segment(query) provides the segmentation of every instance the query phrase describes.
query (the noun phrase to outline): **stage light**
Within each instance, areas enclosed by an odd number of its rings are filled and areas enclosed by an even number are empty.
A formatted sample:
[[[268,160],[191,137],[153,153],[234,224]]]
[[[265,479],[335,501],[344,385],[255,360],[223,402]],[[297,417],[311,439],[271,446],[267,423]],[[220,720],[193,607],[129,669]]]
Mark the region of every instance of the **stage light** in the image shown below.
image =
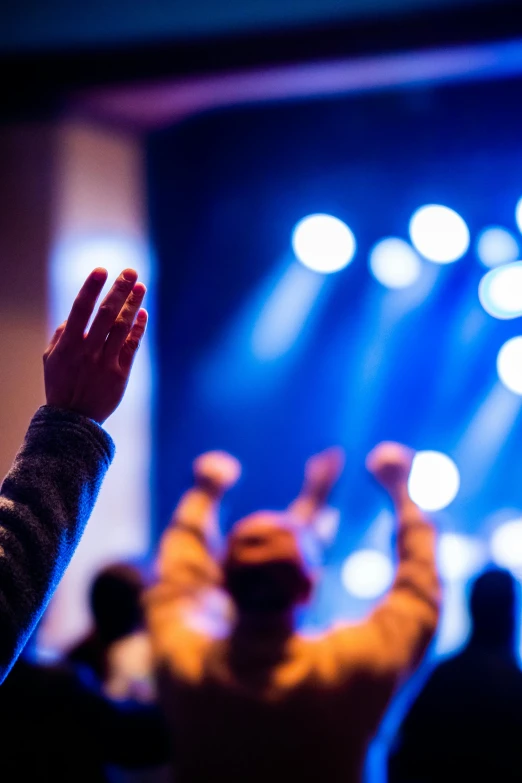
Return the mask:
[[[491,554],[493,562],[499,567],[506,568],[513,570],[522,568],[522,517],[505,522],[499,526],[492,535],[491,542]]]
[[[426,511],[435,511],[443,509],[451,503],[457,495],[460,485],[460,479],[459,472],[454,462],[445,454],[434,451],[419,451],[414,458],[408,484],[410,497],[419,507]]]
[[[453,533],[445,533],[440,536],[438,544],[438,563],[440,573],[444,580],[452,581],[469,579],[473,574],[477,573],[486,561],[485,550],[485,545],[474,537]]]
[[[502,264],[513,262],[519,257],[519,246],[514,236],[507,230],[501,227],[495,226],[484,229],[479,236],[476,247],[477,254],[479,259],[484,266],[491,268],[496,267]]]
[[[415,212],[410,221],[409,230],[411,241],[420,254],[432,261],[443,264],[454,262],[463,256],[468,251],[470,239],[468,227],[462,218],[453,209],[440,205],[431,204],[421,207]]]
[[[522,262],[518,261],[492,270],[483,277],[479,285],[479,299],[486,312],[498,319],[511,319],[522,315]]]
[[[313,272],[294,261],[279,281],[265,303],[253,330],[252,339],[252,351],[255,357],[261,361],[270,361],[283,355],[294,345],[307,321],[319,297],[325,281],[324,277]]]
[[[336,272],[342,269],[352,261],[356,250],[356,242],[352,232],[345,223],[333,216],[325,214],[315,214],[303,218],[294,229],[292,237],[292,247],[297,258],[300,262],[313,271],[326,274]]]
[[[357,598],[366,599],[371,599],[379,597],[390,587],[393,579],[393,567],[389,557],[376,550],[364,549],[352,553],[345,561],[342,570],[342,581],[346,591]]]
[[[506,388],[518,395],[522,395],[522,336],[517,336],[507,341],[500,350],[497,359],[497,369],[499,377]]]
[[[421,263],[417,254],[410,244],[400,238],[390,237],[379,241],[370,252],[369,263],[370,269],[375,278],[382,284],[388,288],[397,289],[405,288],[411,285],[419,278],[421,270]]]
[[[522,232],[522,197],[521,197],[518,202],[516,206],[516,209],[515,214],[517,225],[519,229],[520,232]]]

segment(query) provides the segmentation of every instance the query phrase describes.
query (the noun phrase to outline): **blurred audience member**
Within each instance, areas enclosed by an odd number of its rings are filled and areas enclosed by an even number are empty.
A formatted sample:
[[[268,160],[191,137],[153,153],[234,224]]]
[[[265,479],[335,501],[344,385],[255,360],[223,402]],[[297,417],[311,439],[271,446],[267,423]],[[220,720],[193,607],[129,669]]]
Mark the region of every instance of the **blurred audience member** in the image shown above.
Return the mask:
[[[491,569],[479,576],[472,587],[470,597],[471,633],[469,641],[461,652],[437,665],[404,719],[389,759],[389,783],[444,783],[485,780],[506,783],[522,780],[522,674],[517,663],[516,630],[518,611],[517,583],[508,571]]]
[[[90,596],[90,603],[94,627],[68,654],[69,662],[94,677],[106,697],[119,702],[132,700],[151,705],[155,700],[154,683],[152,673],[152,656],[149,635],[144,629],[142,595],[145,588],[145,580],[141,570],[137,567],[126,563],[116,563],[106,567],[98,574],[93,583]],[[170,769],[142,769],[132,772],[115,769],[110,770],[109,780],[121,783],[159,783],[170,778]]]
[[[90,605],[94,627],[68,654],[69,662],[87,667],[103,685],[108,695],[114,698],[125,698],[136,695],[132,692],[142,684],[143,695],[150,690],[151,653],[149,639],[143,628],[142,594],[145,587],[145,581],[139,568],[125,563],[117,563],[106,567],[96,577],[91,588]]]
[[[147,315],[140,307],[146,290],[133,269],[124,270],[99,308],[87,333],[85,331],[107,277],[106,269],[95,269],[86,280],[74,303],[67,321],[57,329],[44,355],[44,374],[47,405],[36,413],[29,427],[24,443],[2,485],[0,492],[0,682],[4,679],[34,628],[72,556],[94,505],[100,486],[114,453],[112,440],[100,425],[112,414],[122,399],[135,355],[145,330]]]
[[[413,454],[397,444],[382,444],[368,458],[369,469],[390,494],[396,509],[399,564],[392,588],[367,620],[353,626],[341,625],[311,639],[295,631],[294,614],[297,607],[309,601],[313,584],[314,522],[342,468],[343,457],[339,450],[331,449],[309,460],[302,493],[286,512],[258,512],[236,524],[229,536],[223,562],[212,551],[220,497],[239,478],[240,466],[231,456],[220,452],[203,455],[195,463],[195,487],[184,495],[160,544],[159,583],[148,592],[146,605],[158,675],[158,694],[164,706],[176,744],[176,780],[180,783],[199,781],[245,782],[308,781],[348,782],[360,780],[366,749],[398,684],[418,664],[435,631],[439,612],[439,586],[435,563],[433,529],[407,495],[407,484]],[[223,585],[234,603],[237,616],[231,627],[218,631],[208,620],[209,595]]]

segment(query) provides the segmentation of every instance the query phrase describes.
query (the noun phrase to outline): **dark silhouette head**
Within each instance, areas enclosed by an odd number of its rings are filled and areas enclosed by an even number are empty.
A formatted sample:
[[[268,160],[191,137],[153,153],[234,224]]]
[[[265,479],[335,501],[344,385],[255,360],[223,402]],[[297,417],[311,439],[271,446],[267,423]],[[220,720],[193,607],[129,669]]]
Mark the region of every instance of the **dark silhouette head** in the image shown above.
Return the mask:
[[[143,624],[143,617],[141,603],[141,598],[145,585],[143,577],[139,569],[129,564],[120,563],[107,566],[98,574],[93,583],[90,595],[90,604],[97,632],[100,638],[105,644],[109,644],[134,632]]]
[[[265,615],[287,613],[309,599],[312,587],[312,579],[299,527],[293,524],[291,516],[287,513],[259,512],[248,517],[236,524],[229,536],[224,566],[225,586],[232,597],[240,613]]]
[[[517,604],[517,586],[516,581],[509,571],[493,568],[482,573],[473,583],[470,596],[470,611],[472,626],[471,643],[490,649],[514,652],[516,625],[515,611]]]

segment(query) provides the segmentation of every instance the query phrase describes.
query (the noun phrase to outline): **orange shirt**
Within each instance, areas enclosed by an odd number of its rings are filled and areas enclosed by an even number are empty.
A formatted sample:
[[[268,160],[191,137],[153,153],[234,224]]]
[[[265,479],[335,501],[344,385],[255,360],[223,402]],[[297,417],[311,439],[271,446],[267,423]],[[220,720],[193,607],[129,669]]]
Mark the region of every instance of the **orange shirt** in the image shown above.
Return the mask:
[[[412,502],[405,504],[398,520],[398,566],[394,583],[382,602],[363,623],[337,626],[315,638],[268,628],[246,633],[234,629],[234,616],[221,611],[219,585],[221,577],[219,564],[208,543],[208,532],[214,523],[212,505],[196,490],[187,493],[162,541],[159,560],[159,583],[147,593],[146,607],[158,677],[158,691],[171,727],[177,783],[224,781],[231,783],[294,781],[359,782],[366,752],[397,685],[416,667],[435,632],[439,611],[440,589],[436,570],[434,530]]]

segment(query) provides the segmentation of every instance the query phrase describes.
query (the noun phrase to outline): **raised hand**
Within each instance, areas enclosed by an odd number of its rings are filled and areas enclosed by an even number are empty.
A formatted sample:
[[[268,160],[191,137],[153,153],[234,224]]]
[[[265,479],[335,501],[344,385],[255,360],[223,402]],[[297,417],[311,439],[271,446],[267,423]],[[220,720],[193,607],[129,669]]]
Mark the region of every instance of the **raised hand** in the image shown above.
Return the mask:
[[[327,498],[336,482],[338,481],[344,467],[345,457],[343,449],[339,447],[331,447],[309,458],[305,466],[305,480],[303,489],[305,493],[312,495],[324,502]]]
[[[301,525],[309,525],[314,523],[319,512],[325,505],[329,495],[343,470],[345,458],[343,449],[336,447],[332,447],[311,457],[305,465],[305,478],[300,494],[290,505],[288,509],[294,520]]]
[[[101,304],[87,333],[86,329],[107,278],[107,270],[98,267],[88,277],[77,296],[68,318],[56,331],[43,357],[45,386],[47,404],[81,413],[101,424],[114,412],[123,397],[135,356],[146,328],[147,312],[140,307],[146,291],[145,286],[137,281],[137,272],[132,269],[124,269]]]
[[[220,497],[239,480],[241,473],[241,465],[238,460],[226,452],[220,451],[213,451],[205,453],[197,458],[194,462],[193,466],[194,474],[197,486],[205,490],[215,497]]]
[[[382,442],[371,451],[366,460],[366,466],[368,470],[381,485],[392,495],[407,487],[408,480],[415,451],[405,446],[394,442]]]

